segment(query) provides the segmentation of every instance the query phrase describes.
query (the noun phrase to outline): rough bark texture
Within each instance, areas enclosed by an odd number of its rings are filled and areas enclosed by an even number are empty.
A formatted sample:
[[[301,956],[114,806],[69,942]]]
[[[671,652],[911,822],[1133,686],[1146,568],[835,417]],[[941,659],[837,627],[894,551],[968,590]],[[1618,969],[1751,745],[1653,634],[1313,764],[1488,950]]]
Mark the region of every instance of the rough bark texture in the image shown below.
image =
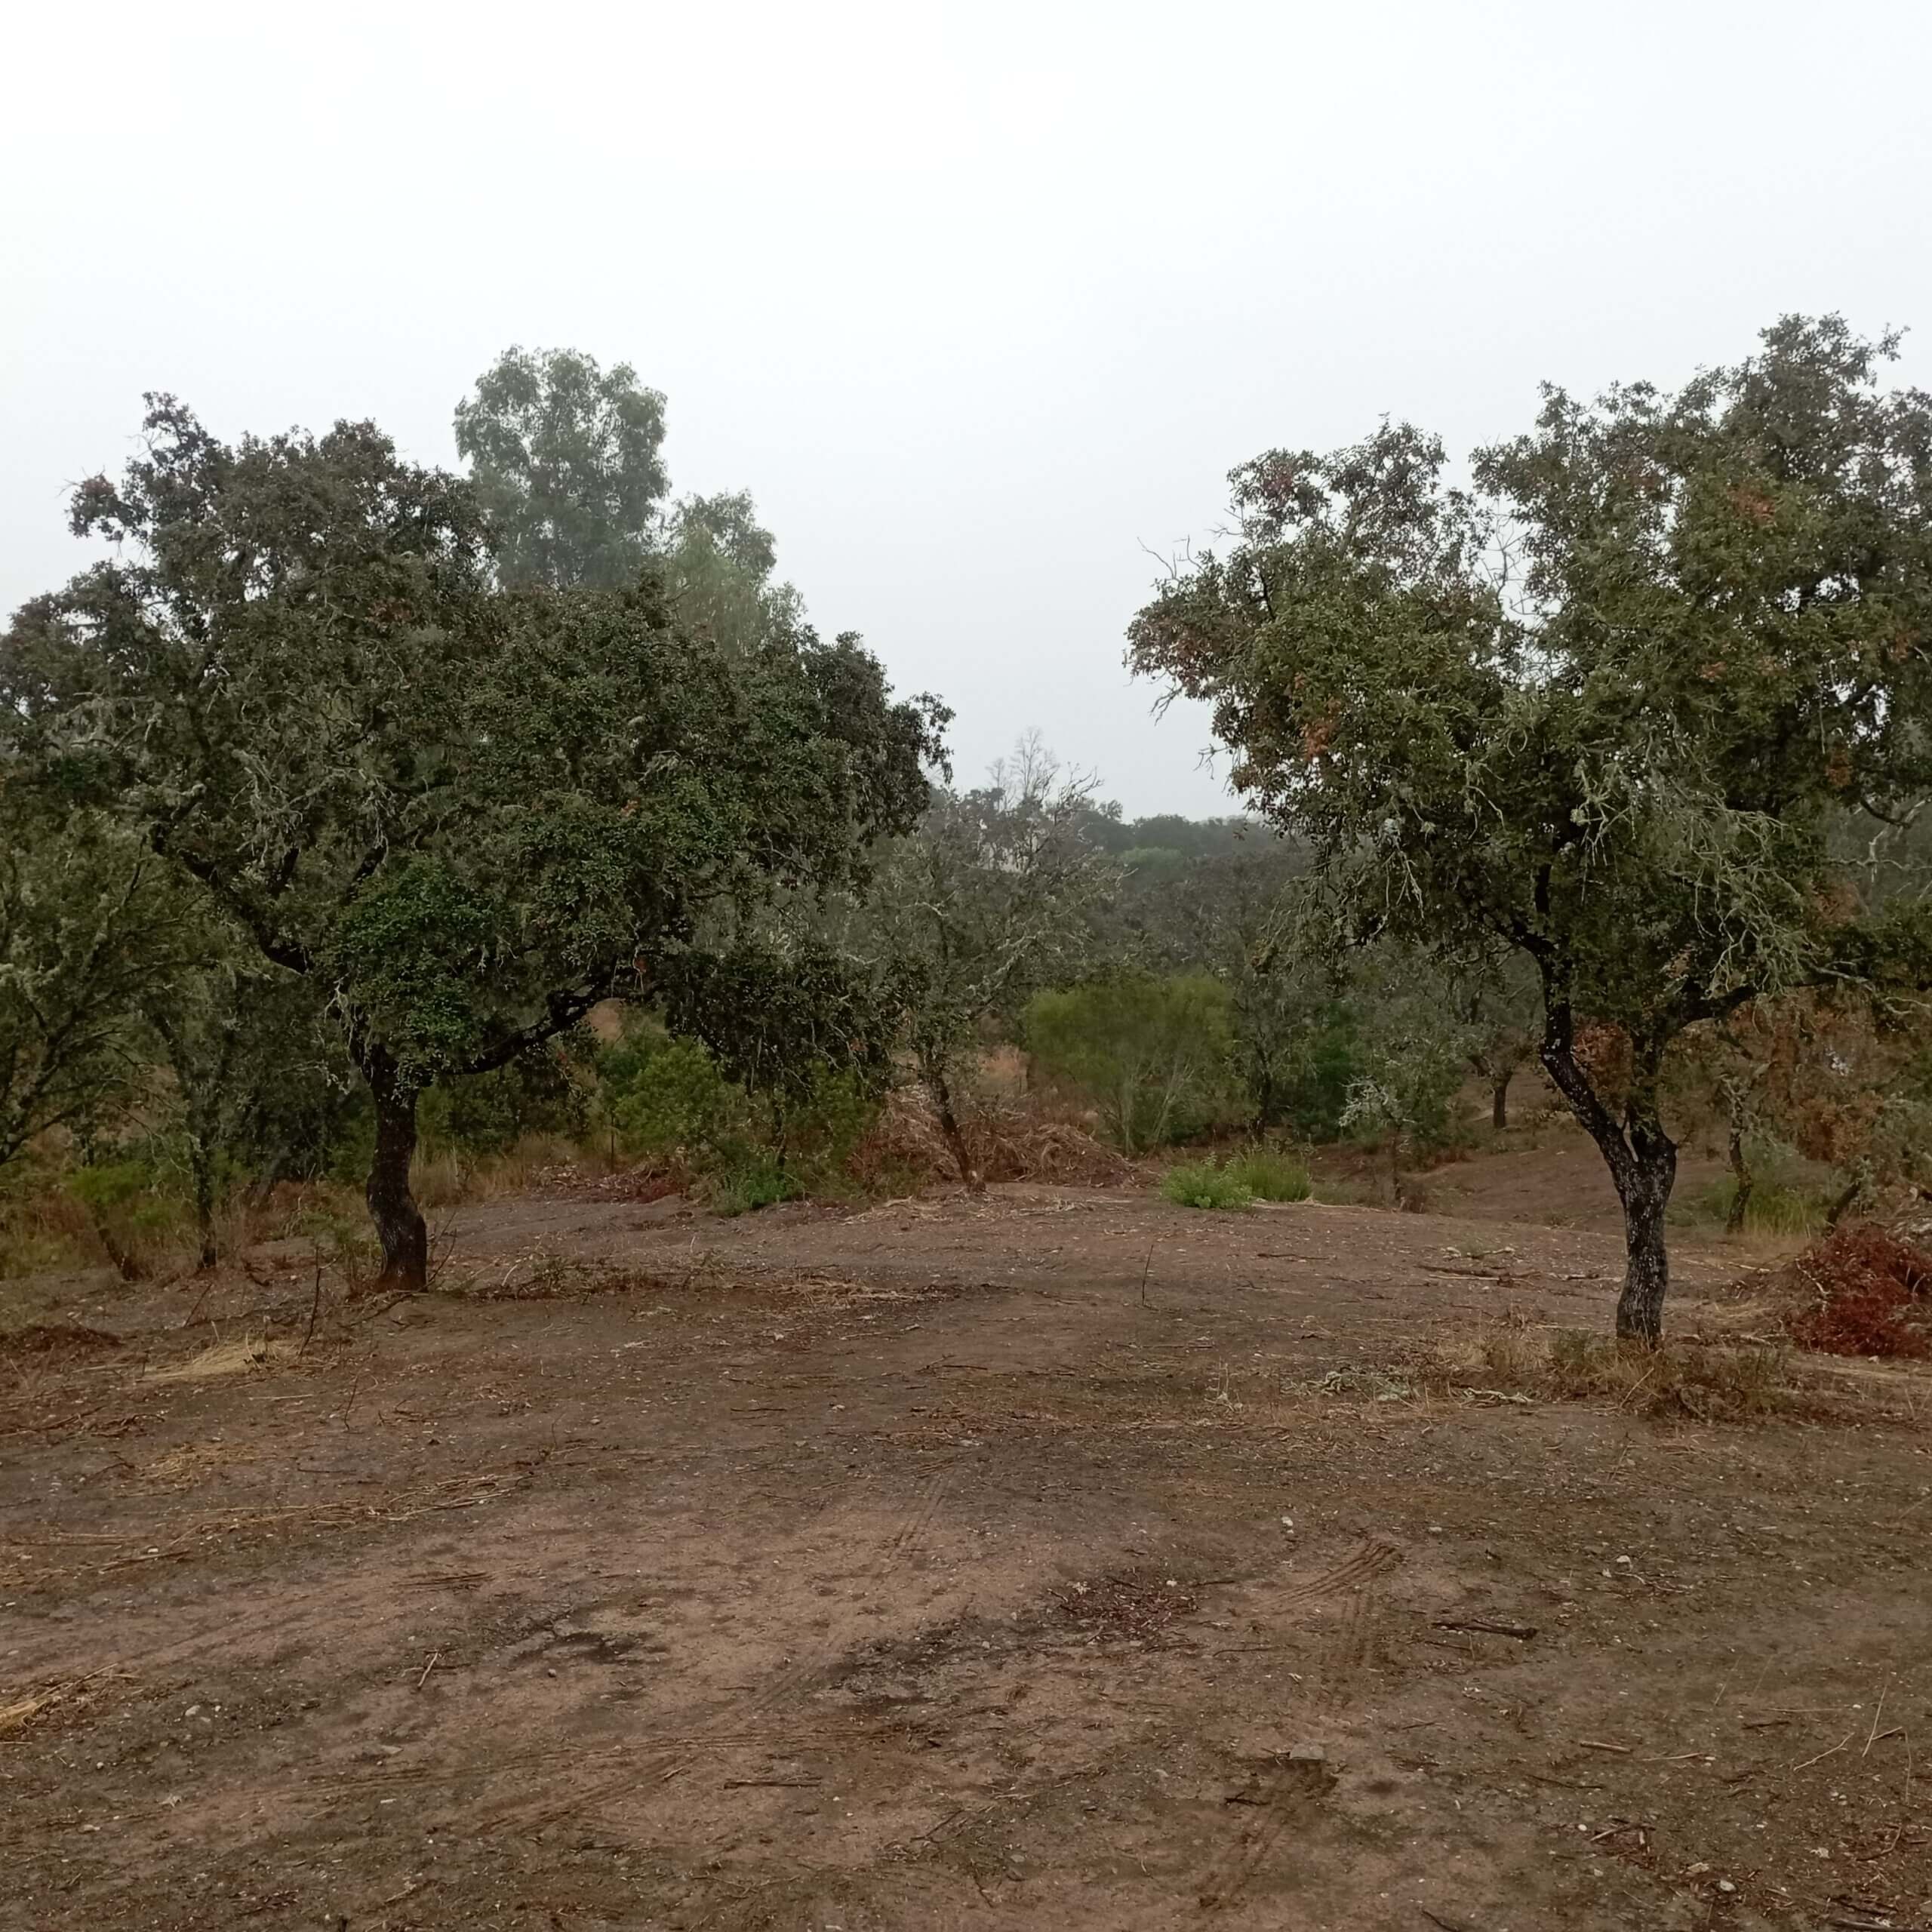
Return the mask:
[[[1734,1120],[1730,1129],[1727,1152],[1734,1181],[1734,1192],[1727,1217],[1727,1233],[1734,1236],[1743,1233],[1746,1223],[1749,1207],[1754,1187],[1754,1177],[1748,1161],[1741,1126]]]
[[[426,1225],[411,1191],[410,1169],[417,1139],[417,1089],[401,1081],[387,1055],[377,1053],[366,1069],[375,1106],[377,1131],[375,1152],[366,1189],[366,1199],[383,1251],[383,1269],[376,1286],[384,1291],[420,1291],[427,1284],[428,1249]]]
[[[1620,1121],[1605,1103],[1574,1052],[1574,1020],[1566,1003],[1553,998],[1546,1003],[1547,1030],[1540,1056],[1542,1064],[1605,1158],[1622,1204],[1626,1237],[1626,1272],[1617,1306],[1616,1326],[1618,1337],[1653,1346],[1660,1343],[1669,1276],[1664,1217],[1676,1177],[1677,1147],[1662,1126],[1657,1106],[1657,1079],[1663,1041],[1636,1044],[1631,1086]]]
[[[1620,1172],[1617,1163],[1611,1164],[1626,1220],[1626,1274],[1616,1312],[1618,1337],[1654,1346],[1663,1340],[1663,1312],[1669,1284],[1669,1265],[1665,1233],[1665,1214],[1675,1178],[1677,1150],[1675,1143],[1655,1124],[1632,1124],[1626,1135],[1631,1158]]]
[[[1509,1068],[1494,1077],[1492,1087],[1492,1125],[1498,1132],[1506,1129],[1508,1124],[1508,1093],[1515,1069]]]

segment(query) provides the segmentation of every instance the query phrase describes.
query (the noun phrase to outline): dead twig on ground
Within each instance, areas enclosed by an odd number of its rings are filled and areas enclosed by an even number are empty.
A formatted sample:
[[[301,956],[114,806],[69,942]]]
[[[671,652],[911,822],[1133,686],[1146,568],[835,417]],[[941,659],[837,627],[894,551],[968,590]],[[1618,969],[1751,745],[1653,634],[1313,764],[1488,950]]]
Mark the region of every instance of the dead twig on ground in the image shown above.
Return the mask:
[[[1435,1620],[1432,1627],[1443,1630],[1492,1634],[1527,1641],[1538,1635],[1537,1627],[1491,1620],[1476,1618]]]
[[[1869,1752],[1878,1737],[1879,1726],[1890,1686],[1888,1679],[1887,1683],[1881,1690],[1865,1746],[1861,1753],[1861,1759],[1869,1756]]]
[[[1803,1761],[1792,1764],[1789,1768],[1793,1771],[1809,1767],[1845,1749],[1857,1734],[1855,1724],[1838,1743],[1829,1749]]]

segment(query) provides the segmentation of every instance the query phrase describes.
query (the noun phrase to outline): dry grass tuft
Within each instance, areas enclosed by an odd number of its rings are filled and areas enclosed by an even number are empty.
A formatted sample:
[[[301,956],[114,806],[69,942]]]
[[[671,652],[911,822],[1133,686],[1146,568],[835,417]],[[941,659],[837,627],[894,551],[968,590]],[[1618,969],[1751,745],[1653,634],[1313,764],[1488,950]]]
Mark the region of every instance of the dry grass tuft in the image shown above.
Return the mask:
[[[1823,1390],[1794,1364],[1790,1352],[1780,1346],[1745,1341],[1673,1339],[1655,1349],[1578,1331],[1543,1327],[1513,1310],[1491,1324],[1435,1339],[1413,1364],[1408,1378],[1415,1392],[1462,1400],[1609,1402],[1618,1408],[1657,1416],[1683,1416],[1703,1421],[1740,1421],[1798,1412],[1816,1413],[1824,1403]]]
[[[24,1730],[42,1712],[58,1701],[60,1694],[57,1690],[28,1695],[0,1704],[0,1737]]]
[[[150,1370],[144,1379],[155,1383],[175,1383],[205,1381],[252,1371],[276,1362],[293,1360],[300,1352],[295,1342],[254,1337],[241,1337],[214,1344],[183,1362],[167,1367]]]

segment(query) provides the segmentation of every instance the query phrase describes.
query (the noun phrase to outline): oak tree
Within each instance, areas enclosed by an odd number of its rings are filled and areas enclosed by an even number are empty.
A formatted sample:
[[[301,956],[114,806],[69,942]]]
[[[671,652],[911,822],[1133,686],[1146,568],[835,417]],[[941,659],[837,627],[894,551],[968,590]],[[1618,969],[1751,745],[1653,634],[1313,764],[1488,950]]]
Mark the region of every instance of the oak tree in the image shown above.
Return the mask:
[[[1850,810],[1902,818],[1932,787],[1932,397],[1881,382],[1894,340],[1865,341],[1836,317],[1780,321],[1748,360],[1700,373],[1673,394],[1639,382],[1586,402],[1550,388],[1531,432],[1475,454],[1467,488],[1452,485],[1440,441],[1401,424],[1327,456],[1277,450],[1235,471],[1233,547],[1180,568],[1134,621],[1131,662],[1212,706],[1238,786],[1265,815],[1309,841],[1340,929],[1451,955],[1499,943],[1527,957],[1542,990],[1541,1063],[1606,1160],[1624,1209],[1628,1261],[1617,1323],[1623,1336],[1657,1340],[1669,1278],[1664,1222],[1677,1155],[1660,1106],[1664,1058],[1674,1039],[1766,995],[1807,983],[1868,988],[1926,977],[1922,903],[1867,908],[1832,848],[1833,822]],[[1614,1031],[1628,1048],[1614,1086],[1595,1076],[1578,1042],[1585,1026]]]
[[[828,645],[797,625],[738,651],[678,627],[648,573],[622,589],[500,588],[491,565],[486,514],[466,481],[406,463],[371,424],[223,445],[176,401],[151,398],[146,454],[76,493],[74,528],[113,539],[115,553],[18,614],[0,648],[0,702],[12,756],[51,789],[112,806],[155,854],[196,879],[268,961],[317,982],[375,1106],[376,1149],[367,1192],[391,1285],[423,1284],[427,1233],[408,1184],[419,1096],[435,1081],[500,1068],[576,1024],[595,1003],[639,989],[697,942],[715,909],[848,879],[873,836],[906,829],[924,808],[941,712],[931,701],[894,702],[878,663],[850,635]]]

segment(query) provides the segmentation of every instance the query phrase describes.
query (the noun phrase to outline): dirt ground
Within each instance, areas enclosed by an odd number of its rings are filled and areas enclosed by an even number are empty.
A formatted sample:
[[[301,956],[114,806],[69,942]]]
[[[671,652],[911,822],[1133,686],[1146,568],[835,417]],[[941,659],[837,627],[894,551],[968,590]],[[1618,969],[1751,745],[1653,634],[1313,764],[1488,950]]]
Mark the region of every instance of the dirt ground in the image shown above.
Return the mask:
[[[1898,1373],[1892,1403],[1845,1419],[1718,1426],[1600,1405],[1415,1395],[1401,1374],[1420,1337],[1513,1307],[1546,1323],[1602,1328],[1620,1257],[1604,1231],[1309,1204],[1203,1215],[1139,1194],[1018,1186],[844,1212],[793,1206],[738,1221],[566,1186],[460,1217],[438,1294],[310,1315],[312,1272],[292,1244],[214,1282],[42,1294],[27,1313],[102,1331],[0,1357],[0,1923],[38,1928],[666,1927],[884,1932],[885,1927],[1638,1929],[1932,1924],[1932,1380]],[[1736,1260],[1678,1243],[1679,1322],[1694,1327]]]

